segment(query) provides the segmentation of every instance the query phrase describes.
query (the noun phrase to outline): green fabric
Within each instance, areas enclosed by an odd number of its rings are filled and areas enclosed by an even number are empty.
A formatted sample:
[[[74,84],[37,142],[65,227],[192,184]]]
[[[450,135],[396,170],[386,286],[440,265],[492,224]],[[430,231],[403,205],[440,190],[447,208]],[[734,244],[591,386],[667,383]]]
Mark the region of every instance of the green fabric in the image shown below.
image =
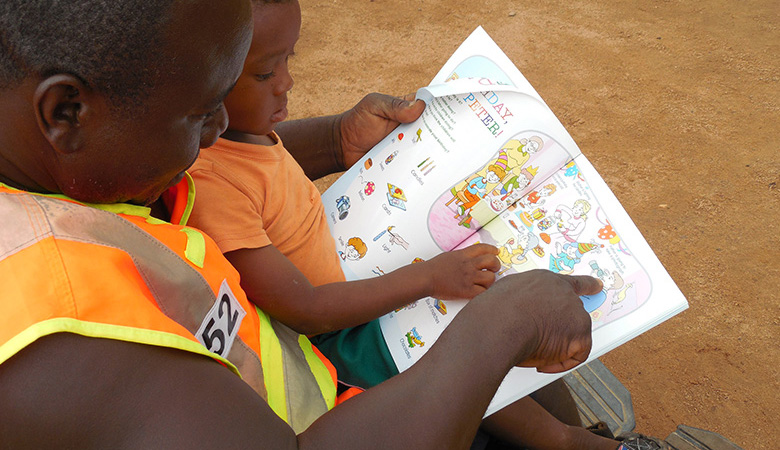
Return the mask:
[[[387,347],[377,319],[368,323],[355,327],[314,336],[311,340],[317,347],[333,364],[337,370],[339,380],[346,383],[367,389],[384,381],[399,373]]]

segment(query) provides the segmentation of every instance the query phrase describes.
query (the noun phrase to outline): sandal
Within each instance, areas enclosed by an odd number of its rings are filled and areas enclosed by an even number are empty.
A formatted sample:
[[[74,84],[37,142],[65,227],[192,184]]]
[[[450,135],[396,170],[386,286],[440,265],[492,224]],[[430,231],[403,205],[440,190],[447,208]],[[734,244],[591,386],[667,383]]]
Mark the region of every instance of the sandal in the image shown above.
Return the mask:
[[[624,433],[614,439],[622,443],[616,450],[674,450],[666,441],[656,438],[632,432],[630,433]]]

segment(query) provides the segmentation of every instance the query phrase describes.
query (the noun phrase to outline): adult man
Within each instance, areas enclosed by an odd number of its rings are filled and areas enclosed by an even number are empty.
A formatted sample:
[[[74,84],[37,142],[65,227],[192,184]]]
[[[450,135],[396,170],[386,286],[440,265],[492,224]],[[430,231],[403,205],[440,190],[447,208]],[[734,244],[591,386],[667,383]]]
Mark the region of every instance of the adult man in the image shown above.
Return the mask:
[[[521,363],[553,372],[570,368],[585,359],[590,347],[590,322],[577,295],[599,292],[599,281],[589,277],[565,277],[542,271],[505,278],[470,303],[423,359],[408,371],[326,413],[298,436],[267,404],[271,389],[265,371],[272,369],[262,352],[267,344],[255,329],[266,327],[263,314],[250,308],[237,287],[237,278],[195,231],[160,223],[133,205],[150,205],[168,187],[179,181],[201,147],[211,145],[227,124],[222,101],[238,76],[251,36],[249,4],[242,0],[157,0],[74,1],[8,0],[0,8],[0,115],[0,290],[0,448],[251,448],[461,448],[469,445],[489,400],[509,367]],[[351,127],[362,120],[354,114],[301,124],[300,142],[332,134],[324,159],[349,160],[344,141],[363,149],[379,139],[359,140]],[[190,301],[177,287],[196,297],[214,298],[212,309]],[[28,193],[64,194],[80,203]],[[309,404],[288,402],[290,409],[307,410]],[[154,232],[168,239],[165,247],[151,237]],[[205,285],[193,287],[181,281],[191,278]],[[213,328],[216,319],[226,322],[225,329]],[[81,203],[101,203],[100,211]],[[163,272],[166,265],[181,278]]]

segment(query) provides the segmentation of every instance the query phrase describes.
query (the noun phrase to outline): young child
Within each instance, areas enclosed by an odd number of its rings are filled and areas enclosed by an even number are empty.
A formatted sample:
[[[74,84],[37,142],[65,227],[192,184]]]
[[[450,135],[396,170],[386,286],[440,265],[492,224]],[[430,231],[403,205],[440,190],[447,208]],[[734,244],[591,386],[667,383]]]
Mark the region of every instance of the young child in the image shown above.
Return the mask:
[[[255,4],[255,35],[243,72],[224,103],[232,124],[215,146],[202,151],[200,158],[190,171],[196,185],[196,202],[188,223],[209,233],[241,274],[242,285],[251,300],[271,316],[301,334],[316,335],[360,326],[356,329],[323,336],[319,340],[321,350],[332,358],[342,377],[359,387],[369,387],[397,374],[375,319],[420,298],[431,296],[444,299],[471,298],[491,285],[499,267],[493,246],[479,245],[459,251],[446,253],[429,260],[399,269],[381,277],[346,283],[334,242],[330,235],[319,192],[273,131],[276,125],[287,117],[287,93],[294,84],[286,65],[299,35],[300,13],[297,1]],[[376,364],[341,364],[348,360],[376,357]],[[342,352],[330,351],[341,346]]]
[[[301,16],[298,0],[266,1],[254,0],[254,37],[242,74],[224,103],[229,115],[229,128],[214,146],[204,150],[190,172],[196,185],[197,197],[188,224],[209,233],[241,275],[241,283],[251,301],[274,318],[301,334],[319,335],[313,340],[338,369],[339,378],[365,388],[375,385],[398,373],[380,332],[376,318],[417,299],[428,296],[445,299],[473,297],[491,285],[500,266],[495,247],[483,244],[440,255],[430,260],[402,268],[377,278],[345,282],[333,240],[329,233],[319,193],[302,169],[283,146],[273,129],[287,117],[287,94],[294,85],[287,64],[300,33]],[[619,443],[561,423],[530,399],[526,398],[492,416],[494,422],[488,429],[505,439],[539,448],[561,449],[576,448],[615,450]]]

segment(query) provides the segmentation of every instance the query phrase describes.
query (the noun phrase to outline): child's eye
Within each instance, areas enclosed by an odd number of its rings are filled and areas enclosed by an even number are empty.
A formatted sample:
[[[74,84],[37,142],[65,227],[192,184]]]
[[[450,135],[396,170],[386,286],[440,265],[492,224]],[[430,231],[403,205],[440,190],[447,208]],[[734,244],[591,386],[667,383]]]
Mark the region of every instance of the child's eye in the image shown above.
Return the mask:
[[[274,71],[263,74],[257,74],[255,75],[256,77],[259,81],[263,81],[267,80],[271,78],[276,74],[273,72]]]

